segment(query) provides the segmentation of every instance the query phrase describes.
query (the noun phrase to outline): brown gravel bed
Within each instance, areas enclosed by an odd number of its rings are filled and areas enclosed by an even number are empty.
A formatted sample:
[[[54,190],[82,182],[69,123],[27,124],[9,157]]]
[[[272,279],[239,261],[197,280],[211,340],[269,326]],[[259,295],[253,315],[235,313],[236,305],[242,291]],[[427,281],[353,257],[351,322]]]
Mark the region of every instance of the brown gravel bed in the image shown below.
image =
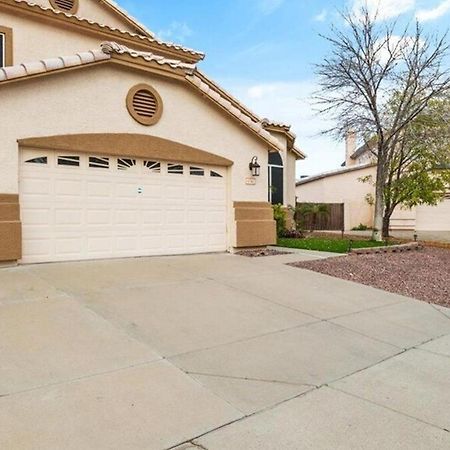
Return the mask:
[[[282,251],[271,249],[248,249],[250,250],[245,250],[237,252],[236,254],[240,256],[253,257],[258,257],[273,256],[280,255],[291,254],[291,252]]]
[[[443,306],[450,307],[450,250],[427,247],[421,250],[401,253],[351,255],[314,261],[293,263],[289,265],[368,285],[394,293],[400,294]]]

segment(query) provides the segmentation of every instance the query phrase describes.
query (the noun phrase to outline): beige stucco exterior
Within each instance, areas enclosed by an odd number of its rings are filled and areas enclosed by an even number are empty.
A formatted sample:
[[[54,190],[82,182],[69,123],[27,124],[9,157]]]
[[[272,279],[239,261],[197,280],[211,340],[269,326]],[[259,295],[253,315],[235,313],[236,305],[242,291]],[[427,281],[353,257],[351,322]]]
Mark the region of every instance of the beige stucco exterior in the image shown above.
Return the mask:
[[[246,117],[247,110],[238,111],[239,104],[229,98],[218,101],[221,93],[206,93],[184,76],[183,70],[193,71],[182,66],[159,66],[138,57],[139,61],[119,56],[102,58],[94,63],[82,63],[73,68],[69,66],[63,70],[48,69],[46,59],[72,55],[92,49],[99,51],[100,43],[111,38],[107,31],[104,40],[96,26],[86,32],[74,26],[63,27],[38,11],[35,18],[24,12],[22,3],[17,14],[11,7],[1,15],[0,25],[12,27],[14,34],[14,64],[37,61],[38,65],[27,65],[27,74],[11,79],[0,78],[0,114],[8,119],[0,138],[0,194],[17,195],[20,191],[20,141],[59,136],[59,141],[68,135],[102,135],[106,142],[109,134],[121,135],[121,148],[126,149],[126,136],[150,136],[178,146],[178,152],[187,149],[191,155],[204,155],[197,162],[205,161],[203,157],[227,161],[223,164],[226,181],[227,213],[227,248],[271,244],[275,241],[275,227],[268,200],[268,151],[280,151],[284,164],[284,197],[286,205],[295,203],[295,165],[299,154],[291,150],[292,142],[281,132],[270,132],[276,140],[270,142],[271,137],[253,115]],[[151,126],[140,125],[129,113],[126,100],[131,88],[139,84],[151,86],[157,93],[163,105],[163,113]],[[94,0],[82,0],[77,15],[129,31],[135,31],[131,25]],[[249,161],[256,156],[261,167],[260,177],[252,177],[249,168]],[[49,6],[47,1],[39,0],[42,6]],[[144,39],[137,50],[143,51]],[[16,227],[20,227],[20,218],[16,218]],[[18,65],[15,73],[23,71]],[[183,50],[176,50],[182,58]],[[192,54],[185,62],[191,63]],[[37,7],[29,6],[34,13]],[[126,44],[131,45],[128,36]],[[81,152],[90,150],[78,148]],[[180,161],[189,159],[180,157]]]
[[[125,31],[136,32],[136,29],[111,10],[102,0],[97,1],[79,1],[77,10],[75,14],[82,18],[87,18],[101,24],[105,24]],[[49,0],[34,0],[32,2],[45,8],[52,8]]]
[[[325,203],[344,203],[345,229],[350,230],[360,224],[373,227],[373,206],[366,201],[366,195],[374,196],[374,182],[376,178],[376,166],[365,165],[353,166],[332,173],[311,177],[311,180],[298,184],[296,188],[297,201],[302,202]],[[422,205],[412,209],[397,207],[391,218],[391,230],[441,231],[450,231],[450,199],[446,199],[436,206]],[[371,181],[364,183],[360,179],[371,176]]]
[[[361,224],[372,226],[373,222],[373,207],[365,199],[367,195],[373,193],[373,188],[370,183],[364,183],[358,180],[363,177],[376,175],[376,171],[375,167],[364,167],[364,168],[324,177],[307,183],[298,185],[296,189],[297,202],[328,203],[344,203],[345,230],[348,230]]]

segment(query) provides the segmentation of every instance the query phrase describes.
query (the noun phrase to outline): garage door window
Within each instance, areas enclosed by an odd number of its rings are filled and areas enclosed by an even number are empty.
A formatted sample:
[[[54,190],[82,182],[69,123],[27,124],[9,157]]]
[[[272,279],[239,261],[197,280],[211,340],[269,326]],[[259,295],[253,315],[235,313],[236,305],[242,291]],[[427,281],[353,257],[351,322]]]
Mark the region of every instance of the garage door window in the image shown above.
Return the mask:
[[[108,169],[109,167],[109,158],[93,157],[89,157],[89,167],[92,168],[97,168]]]
[[[117,160],[117,164],[118,170],[126,170],[136,166],[136,160],[134,159],[120,158]]]
[[[161,171],[161,163],[156,161],[144,161],[144,167],[146,167],[150,173],[160,173]]]
[[[210,171],[210,176],[214,178],[222,178],[222,175],[217,172],[213,171]]]
[[[24,162],[34,164],[47,164],[47,157],[35,157],[37,158],[30,159]]]
[[[59,156],[57,160],[58,165],[61,166],[80,166],[80,158],[77,156]]]
[[[168,166],[168,173],[171,174],[182,174],[184,173],[183,166],[178,164],[169,163]]]
[[[192,167],[191,165],[190,170],[190,175],[195,176],[204,176],[205,172],[204,169],[197,167]]]

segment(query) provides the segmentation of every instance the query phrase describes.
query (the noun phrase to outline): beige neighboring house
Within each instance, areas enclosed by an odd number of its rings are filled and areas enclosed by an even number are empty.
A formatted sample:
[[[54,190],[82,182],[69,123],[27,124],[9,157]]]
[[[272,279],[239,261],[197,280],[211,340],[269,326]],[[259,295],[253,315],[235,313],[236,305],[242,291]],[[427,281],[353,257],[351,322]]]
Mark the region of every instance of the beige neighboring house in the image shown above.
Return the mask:
[[[288,126],[260,118],[200,71],[199,66],[205,54],[157,38],[115,3],[108,0],[0,0],[0,108],[2,119],[0,142],[0,260],[28,263],[105,258],[229,251],[235,248],[273,244],[276,238],[270,200],[290,204],[295,202],[295,163],[305,155],[295,147],[295,138]]]
[[[367,146],[357,148],[355,134],[351,133],[346,138],[346,153],[345,162],[342,168],[302,179],[296,183],[296,194],[298,202],[330,203],[344,203],[344,214],[345,230],[350,230],[360,224],[372,227],[373,223],[374,207],[366,199],[373,199],[375,192],[374,183],[376,179],[376,165],[373,155]],[[411,209],[403,209],[398,207],[394,212],[391,221],[391,230],[417,231],[419,235],[423,233],[438,237],[441,233],[448,238],[450,231],[450,195],[437,206],[421,206]],[[373,182],[361,182],[369,177]]]

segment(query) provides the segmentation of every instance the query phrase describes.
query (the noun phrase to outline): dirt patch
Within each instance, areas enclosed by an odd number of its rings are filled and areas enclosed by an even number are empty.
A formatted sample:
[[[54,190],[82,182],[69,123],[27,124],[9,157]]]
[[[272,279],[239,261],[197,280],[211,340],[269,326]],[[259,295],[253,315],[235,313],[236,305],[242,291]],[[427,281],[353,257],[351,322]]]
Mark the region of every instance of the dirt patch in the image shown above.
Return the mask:
[[[271,249],[249,249],[247,250],[243,250],[236,253],[236,254],[240,256],[253,257],[258,257],[273,256],[280,255],[291,254],[291,252],[282,251]]]
[[[426,247],[422,250],[400,253],[353,255],[307,262],[291,263],[291,266],[307,269],[340,278],[368,285],[394,293],[400,294],[443,306],[450,307],[450,250]]]

